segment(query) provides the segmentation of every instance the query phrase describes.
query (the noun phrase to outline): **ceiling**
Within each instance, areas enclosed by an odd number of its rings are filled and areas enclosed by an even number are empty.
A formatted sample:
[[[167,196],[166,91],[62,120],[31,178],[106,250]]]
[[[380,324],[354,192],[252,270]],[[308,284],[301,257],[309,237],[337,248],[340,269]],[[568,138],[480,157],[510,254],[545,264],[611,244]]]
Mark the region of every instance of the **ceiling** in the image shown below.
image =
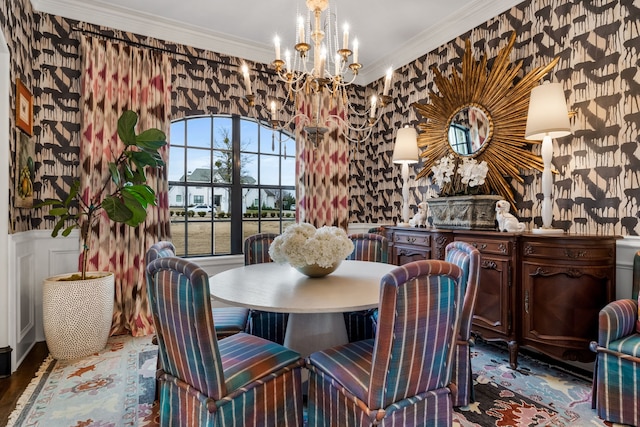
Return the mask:
[[[34,9],[43,12],[205,49],[258,62],[269,63],[275,58],[273,40],[276,33],[282,41],[283,51],[294,44],[296,16],[307,12],[304,0],[105,0],[30,0]],[[512,7],[523,0],[368,0],[330,0],[330,7],[336,11],[338,25],[349,24],[351,39],[357,37],[360,45],[359,62],[364,65],[356,82],[366,84],[383,76],[389,67],[398,68]]]

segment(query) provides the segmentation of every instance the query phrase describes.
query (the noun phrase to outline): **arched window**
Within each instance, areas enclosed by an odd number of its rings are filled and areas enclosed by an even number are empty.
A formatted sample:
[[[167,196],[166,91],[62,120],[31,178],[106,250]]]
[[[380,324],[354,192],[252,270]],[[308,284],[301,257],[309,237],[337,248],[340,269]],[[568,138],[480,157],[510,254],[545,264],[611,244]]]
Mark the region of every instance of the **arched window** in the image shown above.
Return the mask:
[[[179,256],[195,256],[241,254],[244,237],[260,232],[280,233],[286,224],[295,221],[295,139],[284,132],[270,130],[252,118],[216,115],[189,117],[171,123],[169,173],[169,197],[172,240]]]

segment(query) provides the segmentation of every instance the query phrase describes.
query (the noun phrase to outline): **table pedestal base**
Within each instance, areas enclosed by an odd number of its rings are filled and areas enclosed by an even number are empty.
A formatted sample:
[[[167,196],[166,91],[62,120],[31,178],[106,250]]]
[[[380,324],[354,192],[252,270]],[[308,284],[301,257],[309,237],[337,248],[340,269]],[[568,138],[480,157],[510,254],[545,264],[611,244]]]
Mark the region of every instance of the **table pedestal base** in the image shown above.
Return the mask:
[[[300,353],[303,358],[313,353],[313,352],[348,343],[348,338],[343,313],[340,312],[336,313],[293,313],[289,314],[285,336],[284,346]]]

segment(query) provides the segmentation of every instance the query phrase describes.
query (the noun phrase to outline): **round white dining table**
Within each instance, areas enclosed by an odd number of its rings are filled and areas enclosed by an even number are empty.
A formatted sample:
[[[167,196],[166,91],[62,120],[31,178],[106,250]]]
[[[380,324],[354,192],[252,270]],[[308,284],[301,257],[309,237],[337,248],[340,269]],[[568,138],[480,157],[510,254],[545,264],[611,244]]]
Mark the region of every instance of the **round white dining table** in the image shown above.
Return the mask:
[[[381,278],[397,266],[383,263],[344,260],[334,272],[321,278],[309,278],[287,264],[271,263],[256,264],[230,269],[210,277],[210,291],[213,298],[228,304],[264,311],[289,313],[284,345],[306,356],[316,351],[347,343],[348,341],[343,312],[355,311],[376,308],[379,302]]]

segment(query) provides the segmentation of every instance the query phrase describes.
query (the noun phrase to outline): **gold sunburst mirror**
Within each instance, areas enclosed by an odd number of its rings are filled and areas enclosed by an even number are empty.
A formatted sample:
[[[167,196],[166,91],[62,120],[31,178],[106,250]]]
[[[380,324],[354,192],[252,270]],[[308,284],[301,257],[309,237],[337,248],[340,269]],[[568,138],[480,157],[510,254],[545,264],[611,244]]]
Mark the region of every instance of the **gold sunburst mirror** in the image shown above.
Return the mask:
[[[461,74],[454,70],[450,78],[446,79],[437,68],[433,68],[435,85],[440,93],[429,91],[429,104],[414,103],[417,112],[424,119],[419,124],[418,146],[423,149],[420,155],[424,160],[423,167],[416,178],[431,175],[433,164],[445,156],[452,154],[458,157],[473,157],[479,162],[485,160],[488,167],[484,191],[500,194],[514,206],[513,191],[507,180],[508,176],[522,183],[520,171],[526,169],[544,170],[541,157],[531,152],[530,144],[540,142],[524,140],[530,92],[557,63],[560,58],[556,58],[547,65],[535,68],[518,80],[523,61],[512,64],[509,58],[517,36],[514,31],[505,47],[501,49],[489,71],[485,55],[478,61],[473,57],[470,41],[466,39]]]

